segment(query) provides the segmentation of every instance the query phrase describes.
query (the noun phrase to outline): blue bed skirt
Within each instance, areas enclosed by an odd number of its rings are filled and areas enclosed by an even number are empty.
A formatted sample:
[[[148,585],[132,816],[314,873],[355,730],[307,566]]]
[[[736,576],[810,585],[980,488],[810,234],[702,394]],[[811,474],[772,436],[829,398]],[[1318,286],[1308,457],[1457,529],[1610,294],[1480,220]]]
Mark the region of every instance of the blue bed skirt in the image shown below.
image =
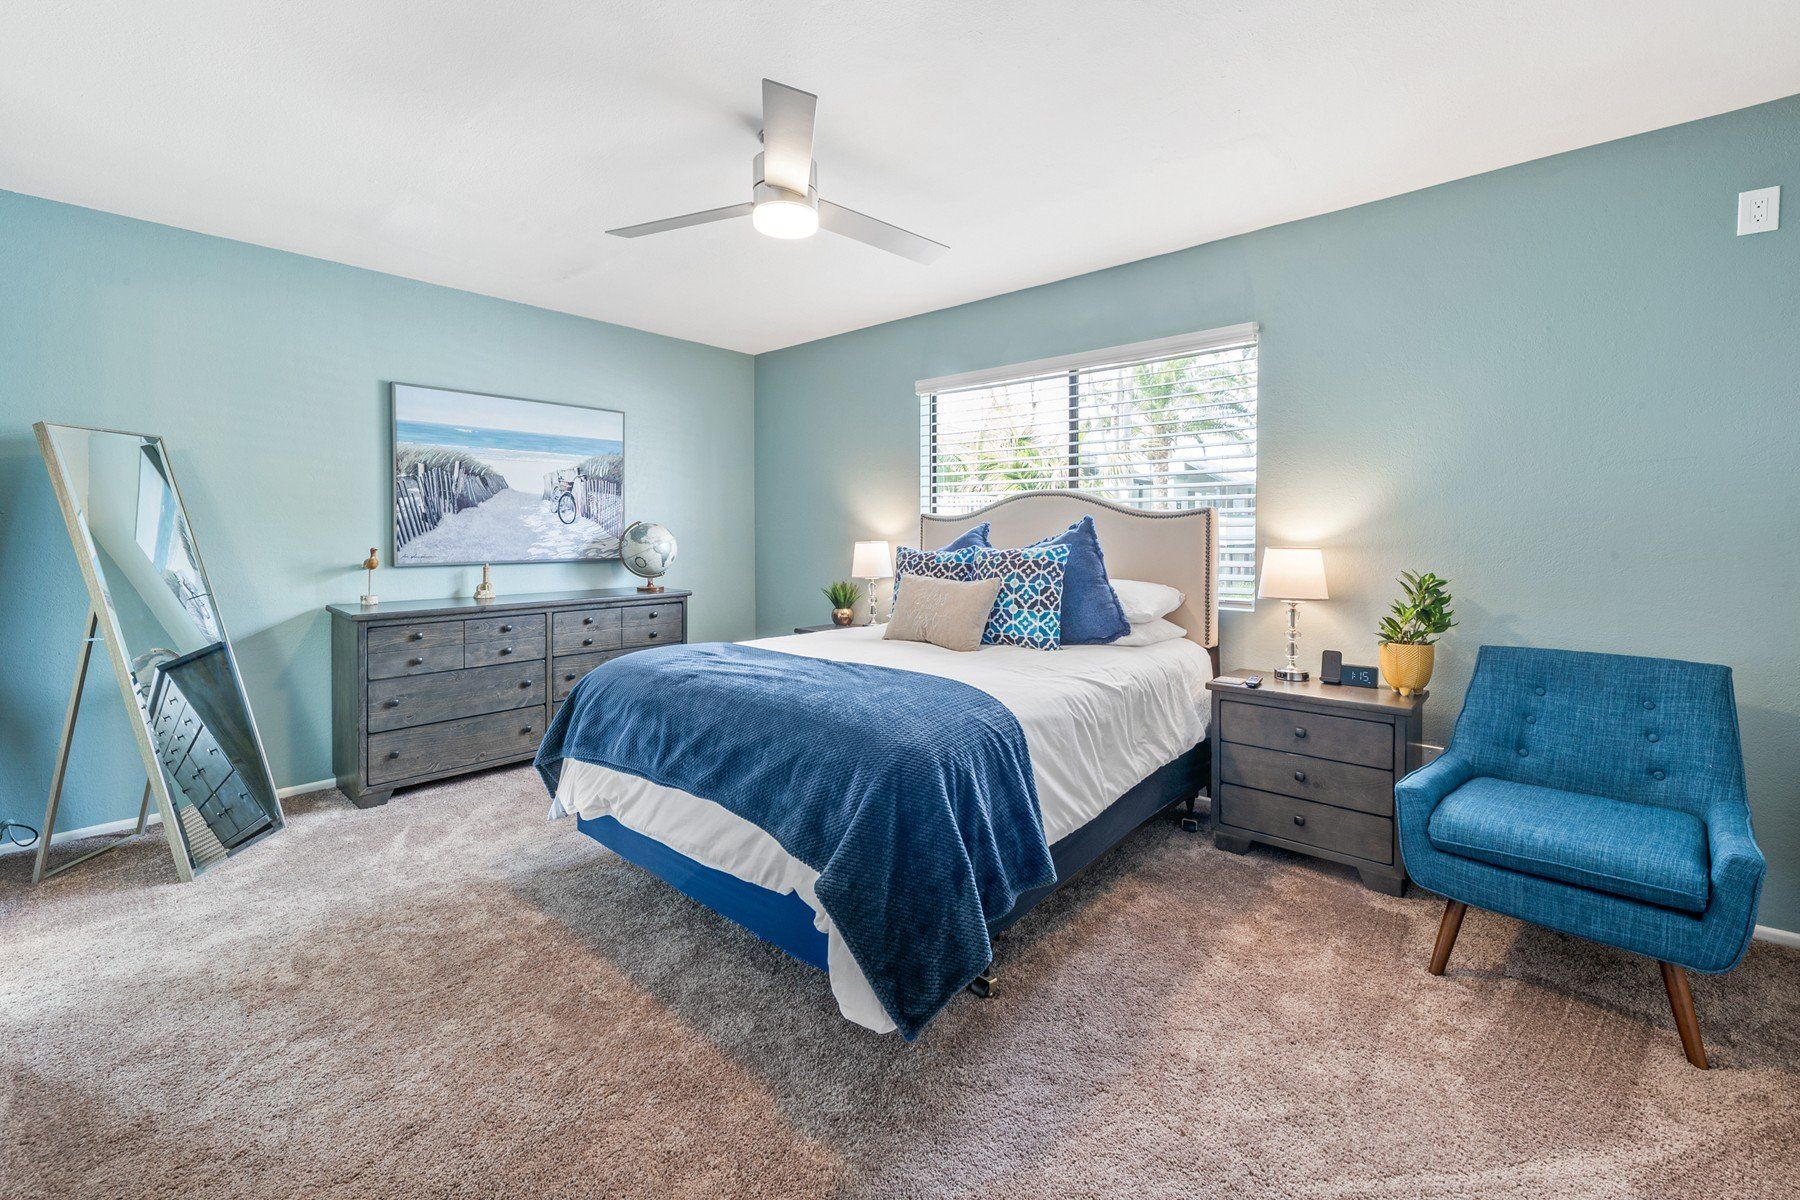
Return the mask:
[[[775,892],[708,867],[626,827],[610,816],[577,819],[580,830],[627,860],[657,876],[686,895],[799,960],[822,971],[828,971],[827,939],[814,925],[814,911],[795,894]],[[1055,890],[1163,809],[1198,795],[1210,766],[1209,744],[1205,742],[1150,775],[1089,822],[1051,846],[1058,883],[1023,893],[1011,911],[989,925],[994,934],[1006,929]]]

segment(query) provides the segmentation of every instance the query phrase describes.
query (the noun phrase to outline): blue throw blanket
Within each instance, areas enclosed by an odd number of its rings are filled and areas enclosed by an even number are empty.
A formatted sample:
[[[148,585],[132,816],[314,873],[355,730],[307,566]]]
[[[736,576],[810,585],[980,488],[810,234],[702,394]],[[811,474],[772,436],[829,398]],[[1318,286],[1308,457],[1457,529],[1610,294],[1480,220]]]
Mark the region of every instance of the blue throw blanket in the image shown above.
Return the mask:
[[[994,698],[967,684],[894,668],[813,659],[735,644],[697,644],[642,651],[608,662],[580,681],[544,737],[536,764],[554,794],[565,757],[618,770],[716,802],[770,834],[786,851],[820,873],[815,892],[902,1035],[910,1042],[932,1016],[992,960],[988,923],[1007,914],[1021,893],[1055,880],[1024,734],[1012,713]]]

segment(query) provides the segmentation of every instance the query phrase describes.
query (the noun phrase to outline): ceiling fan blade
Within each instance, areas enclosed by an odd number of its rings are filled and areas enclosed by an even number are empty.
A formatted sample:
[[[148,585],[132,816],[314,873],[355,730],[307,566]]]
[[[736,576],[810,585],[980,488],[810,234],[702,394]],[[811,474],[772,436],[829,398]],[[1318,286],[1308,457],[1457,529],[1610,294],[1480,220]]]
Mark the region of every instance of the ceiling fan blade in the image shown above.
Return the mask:
[[[817,96],[765,78],[762,82],[763,96],[763,128],[764,182],[804,196],[810,188]]]
[[[820,200],[818,209],[821,227],[833,233],[853,239],[923,264],[931,264],[949,249],[945,245],[828,201]]]
[[[609,235],[632,238],[749,215],[754,205],[747,202],[606,231]]]

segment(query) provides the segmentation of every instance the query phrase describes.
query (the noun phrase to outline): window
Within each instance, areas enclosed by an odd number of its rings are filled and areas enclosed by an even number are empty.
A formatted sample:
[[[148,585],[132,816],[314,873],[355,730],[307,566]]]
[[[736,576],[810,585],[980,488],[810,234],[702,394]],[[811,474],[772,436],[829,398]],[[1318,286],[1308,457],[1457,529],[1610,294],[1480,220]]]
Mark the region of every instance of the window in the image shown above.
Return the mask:
[[[1028,364],[921,382],[921,505],[928,514],[969,512],[1017,491],[1071,488],[1142,508],[1172,510],[1211,506],[1219,510],[1220,600],[1228,608],[1253,606],[1254,572],[1258,328],[1253,324]]]

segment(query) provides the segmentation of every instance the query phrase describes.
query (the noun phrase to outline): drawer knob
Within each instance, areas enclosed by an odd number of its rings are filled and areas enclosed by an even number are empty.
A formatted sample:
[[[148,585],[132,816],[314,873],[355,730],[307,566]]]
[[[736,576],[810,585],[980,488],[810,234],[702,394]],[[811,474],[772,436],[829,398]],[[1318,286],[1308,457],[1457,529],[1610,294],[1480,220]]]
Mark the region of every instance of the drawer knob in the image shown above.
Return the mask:
[[[573,673],[566,673],[563,677],[565,681],[573,681],[577,676]]]
[[[1293,773],[1293,777],[1296,782],[1305,782],[1307,778],[1306,772],[1302,770],[1298,770]]]
[[[653,620],[657,618],[658,614],[655,610],[653,610],[647,613],[647,618]]]
[[[409,641],[417,641],[422,640],[422,633],[418,632],[409,633]]]
[[[510,624],[504,624],[499,627],[499,631],[503,633],[509,633],[513,631],[513,626]]]
[[[593,622],[593,618],[589,617],[584,617],[582,621],[582,625],[591,625]]]
[[[398,759],[400,756],[400,752],[396,750],[388,752],[387,758],[391,760]]]
[[[658,634],[653,631],[648,634],[648,638],[653,640],[657,638]]]
[[[591,646],[593,643],[593,639],[587,638],[582,641],[582,646]]]
[[[522,734],[529,734],[533,732],[533,726],[528,725],[522,728]]]
[[[505,656],[509,655],[513,652],[513,648],[509,646],[501,647],[498,652],[500,656]]]
[[[1306,824],[1306,818],[1302,815],[1295,815],[1293,819],[1295,826],[1300,827],[1304,827]]]
[[[400,703],[399,699],[389,699],[384,702],[383,707],[391,709],[394,708],[399,707]]]
[[[424,659],[420,657],[415,657],[408,660],[408,666],[418,666],[423,664]]]
[[[519,687],[522,689],[528,688],[532,686],[532,680],[526,679],[520,682]]]
[[[1294,736],[1298,739],[1303,739],[1307,737],[1307,730],[1303,727],[1295,727],[1294,732]]]

